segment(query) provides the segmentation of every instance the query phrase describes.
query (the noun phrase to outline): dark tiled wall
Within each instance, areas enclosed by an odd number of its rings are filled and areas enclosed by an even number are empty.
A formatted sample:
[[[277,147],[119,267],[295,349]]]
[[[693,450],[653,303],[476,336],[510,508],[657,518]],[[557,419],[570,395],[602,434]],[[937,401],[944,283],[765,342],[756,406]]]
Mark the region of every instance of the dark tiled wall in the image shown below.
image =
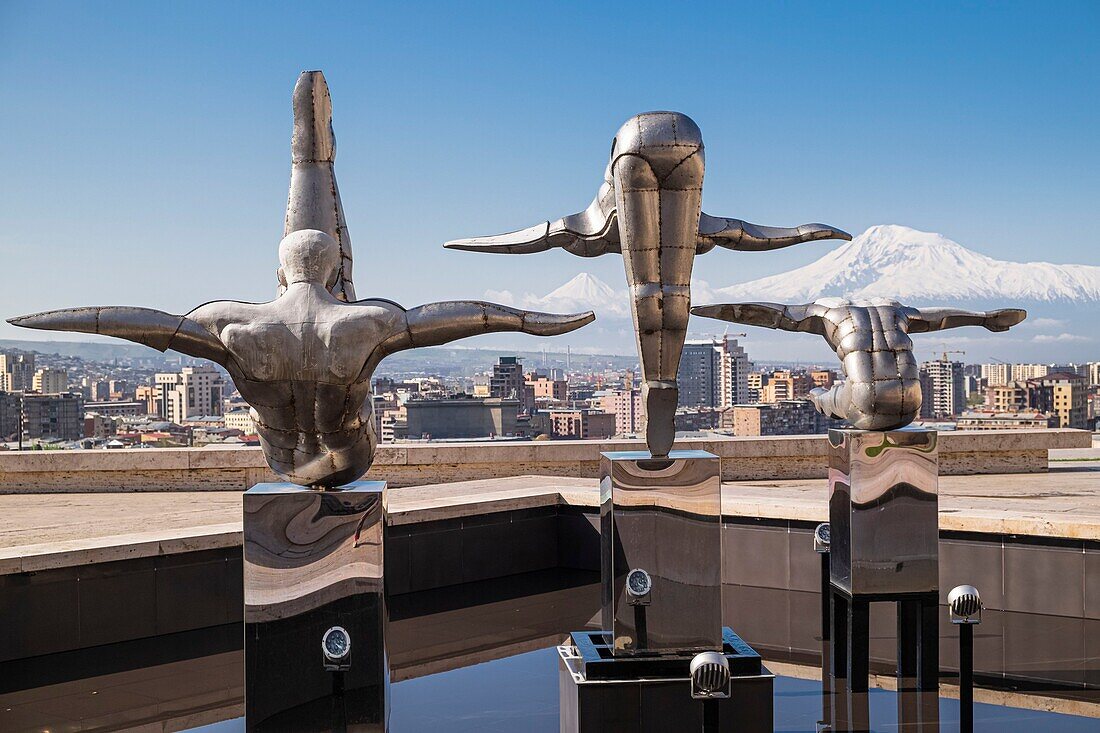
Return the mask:
[[[241,557],[239,547],[0,577],[0,662],[242,621]],[[1100,686],[1100,545],[1086,541],[1037,541],[1008,536],[942,533],[940,547],[941,601],[952,586],[969,582],[980,589],[988,608],[975,636],[976,671],[980,674],[1063,684]],[[552,568],[599,571],[600,546],[598,514],[564,506],[553,506],[387,528],[385,553],[388,594],[397,595]],[[812,550],[813,523],[727,518],[723,530],[725,622],[760,650],[812,661],[820,652],[820,557]],[[872,659],[883,666],[894,663],[894,612],[892,604],[872,604]],[[941,619],[941,661],[948,670],[957,665],[957,631],[944,612]]]
[[[0,577],[0,662],[238,622],[242,620],[243,603],[241,549],[229,548],[166,556],[143,558]]]
[[[385,570],[388,595],[394,595],[559,567],[559,528],[558,507],[551,506],[501,512],[430,522],[387,527],[385,542]]]
[[[1078,540],[1043,539],[950,532],[940,532],[940,592],[942,604],[951,588],[964,583],[978,587],[987,608],[975,634],[975,669],[978,674],[996,678],[1010,678],[1067,687],[1100,686],[1100,543]],[[735,518],[726,518],[723,538],[726,621],[752,645],[799,659],[820,655],[820,556],[813,552],[811,523]],[[895,611],[892,603],[876,603],[871,606],[871,660],[885,670],[895,663]],[[949,623],[945,607],[940,622],[941,667],[957,670],[958,628]]]

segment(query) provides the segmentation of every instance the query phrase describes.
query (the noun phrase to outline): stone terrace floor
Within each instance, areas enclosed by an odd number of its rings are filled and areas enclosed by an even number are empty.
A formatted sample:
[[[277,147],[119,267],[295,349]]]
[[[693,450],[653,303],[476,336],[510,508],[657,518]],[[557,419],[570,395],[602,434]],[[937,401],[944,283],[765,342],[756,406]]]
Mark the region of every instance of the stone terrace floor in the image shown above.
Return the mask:
[[[0,575],[241,544],[241,494],[235,491],[173,492],[0,495]],[[940,477],[940,527],[947,530],[1100,540],[1100,461],[1053,461],[1049,473]],[[598,480],[526,476],[394,489],[390,492],[389,507],[393,523],[401,524],[561,503],[595,508],[599,503]],[[822,479],[730,482],[724,485],[723,508],[726,515],[812,521],[827,520],[826,480]]]

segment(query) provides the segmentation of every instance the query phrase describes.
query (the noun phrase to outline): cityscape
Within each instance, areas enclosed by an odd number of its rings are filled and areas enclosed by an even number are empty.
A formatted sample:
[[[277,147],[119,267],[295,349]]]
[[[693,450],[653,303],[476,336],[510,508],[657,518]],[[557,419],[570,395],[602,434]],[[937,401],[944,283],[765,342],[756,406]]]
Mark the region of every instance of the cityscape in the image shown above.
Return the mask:
[[[59,450],[260,445],[248,407],[223,369],[213,363],[178,355],[120,356],[104,361],[25,350],[0,352],[0,438],[5,449]],[[645,431],[637,364],[624,357],[529,354],[522,356],[479,350],[445,369],[426,350],[423,370],[407,356],[396,371],[387,371],[385,362],[373,382],[373,420],[379,443],[451,441],[599,440],[636,437]],[[675,417],[677,436],[766,436],[822,434],[845,423],[816,411],[806,396],[815,388],[828,389],[841,378],[836,369],[823,365],[754,363],[737,336],[717,336],[687,340],[677,375],[681,390]],[[960,360],[961,352],[949,350],[919,365],[923,400],[918,423],[942,430],[985,430],[1071,428],[1095,430],[1100,410],[1100,362],[1060,364],[994,362],[977,365]]]
[[[0,275],[0,733],[142,731],[212,733],[661,733],[1092,732],[1100,731],[1100,253],[1087,222],[1099,196],[1100,2],[941,4],[917,3],[176,3],[0,0],[0,86],[11,109],[0,117]]]

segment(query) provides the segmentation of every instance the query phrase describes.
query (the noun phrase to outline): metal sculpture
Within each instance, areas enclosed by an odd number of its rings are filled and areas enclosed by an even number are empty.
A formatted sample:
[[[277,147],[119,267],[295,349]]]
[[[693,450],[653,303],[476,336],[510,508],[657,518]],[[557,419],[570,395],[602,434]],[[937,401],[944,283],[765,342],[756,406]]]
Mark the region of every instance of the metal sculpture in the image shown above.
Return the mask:
[[[267,303],[220,301],[204,304],[183,316],[137,307],[91,307],[59,310],[9,319],[10,324],[31,328],[104,334],[217,362],[227,370],[250,409],[266,457],[273,471],[297,484],[328,489],[355,480],[370,468],[377,443],[370,390],[372,373],[385,356],[406,349],[442,344],[479,334],[506,330],[547,336],[566,333],[593,321],[593,314],[559,315],[530,312],[478,301],[438,302],[409,309],[384,299],[355,300],[351,279],[351,249],[333,171],[335,149],[328,89],[321,72],[303,72],[294,90],[293,163],[284,237],[279,246],[279,296]]]
[[[691,275],[694,257],[718,246],[741,251],[765,251],[814,240],[851,237],[843,231],[821,224],[809,224],[789,229],[757,226],[737,219],[714,217],[701,212],[701,196],[704,173],[704,148],[699,128],[688,116],[674,112],[651,112],[632,117],[616,133],[602,184],[593,202],[582,212],[508,234],[452,241],[443,246],[454,249],[509,254],[535,253],[558,247],[578,256],[593,257],[609,253],[622,253],[632,297],[632,310],[643,379],[642,393],[646,416],[646,443],[653,457],[667,456],[675,436],[674,416],[678,401],[677,374],[689,318]]]
[[[1026,310],[1014,309],[978,312],[949,308],[914,308],[890,299],[850,300],[838,298],[823,298],[808,304],[790,305],[767,303],[747,303],[699,306],[691,309],[692,314],[733,322],[783,330],[813,333],[824,337],[840,359],[846,380],[827,389],[815,388],[808,397],[820,412],[833,417],[845,419],[858,430],[893,430],[906,426],[918,416],[922,402],[919,370],[909,335],[965,326],[983,326],[994,333],[1004,331],[1026,319]]]

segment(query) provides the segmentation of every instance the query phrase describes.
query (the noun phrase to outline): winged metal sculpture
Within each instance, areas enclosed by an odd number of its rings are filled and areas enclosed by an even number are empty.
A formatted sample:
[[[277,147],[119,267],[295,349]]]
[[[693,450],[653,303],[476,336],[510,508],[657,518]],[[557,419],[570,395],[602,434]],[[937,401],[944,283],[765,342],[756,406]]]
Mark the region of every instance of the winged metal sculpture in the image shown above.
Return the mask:
[[[220,300],[202,305],[182,316],[141,307],[94,307],[67,309],[9,319],[10,324],[32,328],[103,334],[215,361],[226,369],[249,404],[264,453],[273,471],[300,485],[329,488],[357,479],[371,466],[377,442],[370,389],[373,372],[384,356],[406,349],[441,344],[477,334],[510,330],[544,336],[566,333],[593,321],[593,314],[558,315],[530,312],[478,301],[439,302],[408,309],[385,299],[356,300],[351,279],[352,252],[333,170],[335,149],[328,89],[321,72],[303,72],[294,90],[293,162],[285,234],[279,246],[279,295],[267,304]]]
[[[609,253],[622,253],[632,297],[632,311],[642,372],[647,444],[652,456],[667,456],[675,436],[674,418],[678,400],[677,373],[689,318],[691,273],[695,256],[719,247],[742,251],[765,251],[821,239],[852,239],[846,232],[823,224],[808,224],[793,228],[762,227],[737,219],[716,217],[700,212],[704,168],[704,148],[699,128],[688,116],[674,112],[651,112],[632,117],[616,132],[603,181],[593,202],[584,211],[508,234],[451,241],[443,246],[453,249],[508,254],[529,254],[559,247],[577,256],[594,257]]]
[[[948,308],[914,308],[889,299],[851,300],[836,298],[823,298],[807,304],[744,303],[700,306],[691,309],[692,314],[732,322],[790,331],[813,333],[824,337],[840,359],[846,379],[828,389],[818,388],[811,391],[809,398],[821,413],[845,420],[860,430],[893,430],[907,425],[919,415],[922,399],[919,369],[908,334],[929,332],[964,326],[982,326],[993,332],[1005,331],[1026,319],[1026,310],[1004,309],[986,312],[977,312]]]

